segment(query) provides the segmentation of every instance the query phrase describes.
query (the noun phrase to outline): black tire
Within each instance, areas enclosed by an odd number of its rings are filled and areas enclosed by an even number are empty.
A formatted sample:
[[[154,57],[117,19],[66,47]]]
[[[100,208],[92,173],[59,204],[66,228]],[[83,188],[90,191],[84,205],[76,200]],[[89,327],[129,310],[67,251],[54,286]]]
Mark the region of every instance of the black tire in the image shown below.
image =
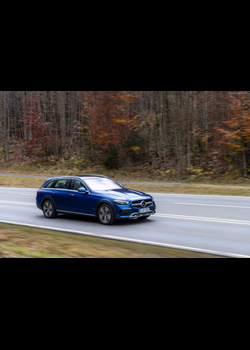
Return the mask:
[[[43,213],[46,218],[49,219],[55,218],[57,216],[57,212],[54,204],[51,200],[45,200],[42,207],[43,209]]]
[[[98,218],[100,222],[104,225],[112,225],[115,221],[114,214],[112,209],[109,204],[104,203],[103,204],[102,203],[98,209]]]

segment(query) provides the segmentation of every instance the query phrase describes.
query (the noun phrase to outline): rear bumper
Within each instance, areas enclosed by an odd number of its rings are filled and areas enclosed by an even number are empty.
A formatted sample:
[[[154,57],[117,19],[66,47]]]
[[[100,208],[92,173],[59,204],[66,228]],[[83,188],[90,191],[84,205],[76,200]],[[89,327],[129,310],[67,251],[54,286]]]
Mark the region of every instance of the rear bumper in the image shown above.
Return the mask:
[[[42,210],[41,206],[41,202],[40,199],[39,201],[37,197],[36,200],[36,204],[38,209]]]

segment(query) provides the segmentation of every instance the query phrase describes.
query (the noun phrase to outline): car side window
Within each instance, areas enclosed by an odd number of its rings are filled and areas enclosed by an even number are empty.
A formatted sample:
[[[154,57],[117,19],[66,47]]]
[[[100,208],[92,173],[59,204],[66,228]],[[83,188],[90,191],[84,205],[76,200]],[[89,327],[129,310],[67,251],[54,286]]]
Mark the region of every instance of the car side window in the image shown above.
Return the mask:
[[[80,180],[72,180],[71,187],[71,189],[77,191],[78,189],[83,187],[86,188]]]
[[[64,179],[60,180],[55,181],[55,183],[54,183],[52,188],[61,189],[70,189],[70,181],[72,180],[68,179]]]
[[[54,180],[52,181],[49,182],[49,183],[44,186],[44,188],[51,188],[53,184]]]

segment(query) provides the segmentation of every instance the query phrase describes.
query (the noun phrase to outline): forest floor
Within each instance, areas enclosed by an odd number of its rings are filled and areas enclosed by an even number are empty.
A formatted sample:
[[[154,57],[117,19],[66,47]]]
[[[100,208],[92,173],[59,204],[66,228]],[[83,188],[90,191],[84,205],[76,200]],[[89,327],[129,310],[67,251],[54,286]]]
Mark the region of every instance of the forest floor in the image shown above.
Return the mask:
[[[201,169],[190,169],[187,173],[178,174],[177,172],[168,170],[166,171],[154,170],[146,164],[146,166],[128,167],[116,170],[108,170],[101,166],[87,167],[80,167],[73,164],[58,163],[47,165],[41,165],[38,163],[29,164],[25,163],[12,164],[0,163],[0,174],[17,175],[15,176],[0,176],[0,186],[40,188],[44,182],[46,178],[57,176],[77,175],[84,174],[101,174],[112,178],[121,183],[124,183],[125,187],[146,192],[159,193],[205,194],[218,195],[227,195],[250,196],[250,178],[242,178],[237,171],[232,170],[219,175],[214,172],[206,172]],[[34,178],[30,177],[18,177],[18,175],[34,176]],[[39,176],[45,178],[35,178],[35,176]]]
[[[66,234],[59,232],[19,226],[0,224],[0,258],[218,258],[219,256],[198,253],[186,251],[140,244],[83,236]]]

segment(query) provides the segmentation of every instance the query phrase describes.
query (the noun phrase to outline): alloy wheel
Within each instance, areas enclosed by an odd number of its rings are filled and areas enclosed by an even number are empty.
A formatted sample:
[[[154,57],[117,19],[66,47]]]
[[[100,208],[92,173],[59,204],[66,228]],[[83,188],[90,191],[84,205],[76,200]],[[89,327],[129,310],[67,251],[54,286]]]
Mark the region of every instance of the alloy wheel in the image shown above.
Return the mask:
[[[112,215],[111,210],[108,206],[104,205],[99,209],[99,217],[100,221],[104,224],[108,224],[110,223],[112,219]]]
[[[46,201],[44,204],[43,208],[44,214],[47,218],[51,218],[53,214],[53,207],[51,202],[50,201]]]

